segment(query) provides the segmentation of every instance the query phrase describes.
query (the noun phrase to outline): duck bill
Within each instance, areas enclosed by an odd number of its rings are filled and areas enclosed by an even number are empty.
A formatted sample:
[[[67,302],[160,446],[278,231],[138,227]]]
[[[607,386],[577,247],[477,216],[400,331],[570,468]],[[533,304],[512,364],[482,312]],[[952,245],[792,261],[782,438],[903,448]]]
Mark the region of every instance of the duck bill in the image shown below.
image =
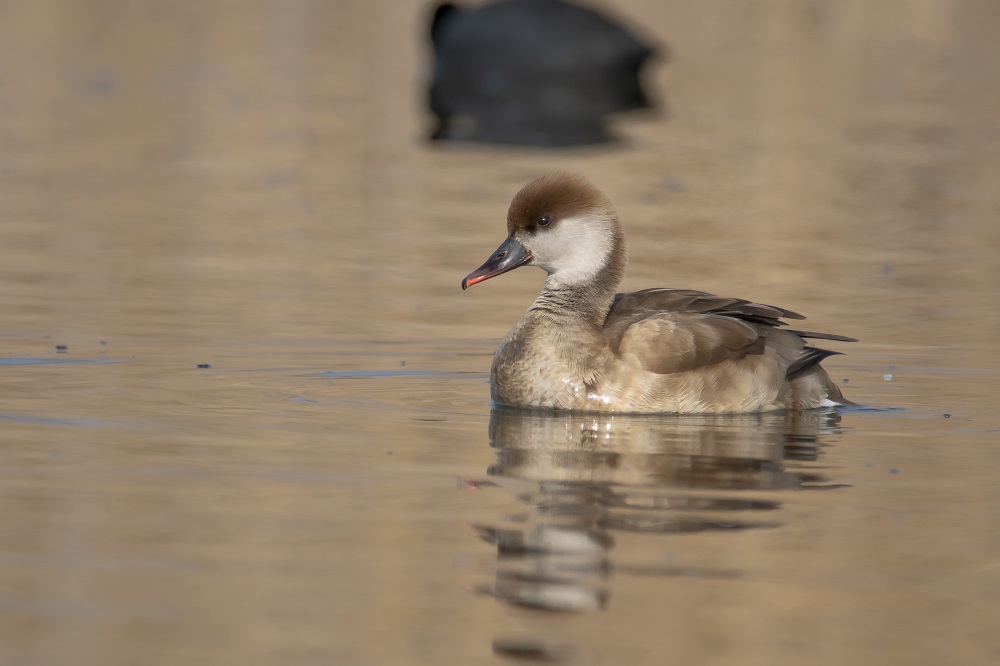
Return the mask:
[[[526,263],[532,259],[531,253],[519,242],[512,235],[504,241],[484,264],[468,275],[462,281],[462,289],[466,290],[470,286],[514,269]]]

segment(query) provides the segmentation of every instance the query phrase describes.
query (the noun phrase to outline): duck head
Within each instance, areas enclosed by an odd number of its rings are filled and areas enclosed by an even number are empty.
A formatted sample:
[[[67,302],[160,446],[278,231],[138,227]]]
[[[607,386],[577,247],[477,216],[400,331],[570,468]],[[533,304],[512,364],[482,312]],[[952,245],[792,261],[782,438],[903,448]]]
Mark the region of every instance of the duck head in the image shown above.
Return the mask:
[[[624,237],[614,209],[604,195],[582,177],[569,174],[552,174],[528,183],[514,196],[507,217],[508,237],[485,263],[462,280],[462,289],[525,265],[537,266],[548,272],[547,287],[606,285],[613,290],[621,280],[626,259]]]

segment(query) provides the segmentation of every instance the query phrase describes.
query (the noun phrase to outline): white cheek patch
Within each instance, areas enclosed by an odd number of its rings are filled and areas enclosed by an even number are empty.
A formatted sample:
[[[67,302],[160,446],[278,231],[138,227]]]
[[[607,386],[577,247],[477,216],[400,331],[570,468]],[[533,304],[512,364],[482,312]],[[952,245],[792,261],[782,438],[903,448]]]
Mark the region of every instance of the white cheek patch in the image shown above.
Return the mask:
[[[602,217],[587,215],[561,219],[552,229],[541,229],[526,243],[535,257],[533,263],[549,273],[549,283],[553,285],[586,283],[594,279],[607,264],[612,247],[613,235],[607,220]]]

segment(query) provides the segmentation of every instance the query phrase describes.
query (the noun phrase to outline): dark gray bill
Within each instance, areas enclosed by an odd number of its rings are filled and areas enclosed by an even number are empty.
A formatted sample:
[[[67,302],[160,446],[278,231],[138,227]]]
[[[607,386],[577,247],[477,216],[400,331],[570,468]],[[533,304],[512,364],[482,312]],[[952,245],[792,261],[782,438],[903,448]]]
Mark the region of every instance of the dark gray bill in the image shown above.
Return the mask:
[[[467,276],[462,281],[462,289],[466,290],[470,286],[514,269],[533,259],[531,253],[519,242],[512,236],[507,238],[485,263]]]

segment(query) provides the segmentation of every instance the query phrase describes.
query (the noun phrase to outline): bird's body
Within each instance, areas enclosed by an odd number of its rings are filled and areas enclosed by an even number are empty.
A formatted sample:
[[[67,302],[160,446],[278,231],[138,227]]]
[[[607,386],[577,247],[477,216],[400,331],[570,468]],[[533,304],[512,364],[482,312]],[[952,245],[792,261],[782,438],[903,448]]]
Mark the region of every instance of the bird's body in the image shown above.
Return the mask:
[[[841,336],[783,329],[782,318],[804,318],[786,309],[689,290],[652,289],[626,294],[616,294],[626,263],[625,241],[617,217],[605,197],[580,177],[557,174],[531,182],[514,198],[508,218],[509,238],[488,261],[463,281],[463,288],[525,264],[542,266],[549,275],[538,298],[502,342],[494,360],[491,375],[492,398],[496,404],[528,407],[626,412],[703,413],[734,413],[790,409],[807,409],[848,403],[819,363],[833,352],[807,345],[807,338],[851,341]]]

